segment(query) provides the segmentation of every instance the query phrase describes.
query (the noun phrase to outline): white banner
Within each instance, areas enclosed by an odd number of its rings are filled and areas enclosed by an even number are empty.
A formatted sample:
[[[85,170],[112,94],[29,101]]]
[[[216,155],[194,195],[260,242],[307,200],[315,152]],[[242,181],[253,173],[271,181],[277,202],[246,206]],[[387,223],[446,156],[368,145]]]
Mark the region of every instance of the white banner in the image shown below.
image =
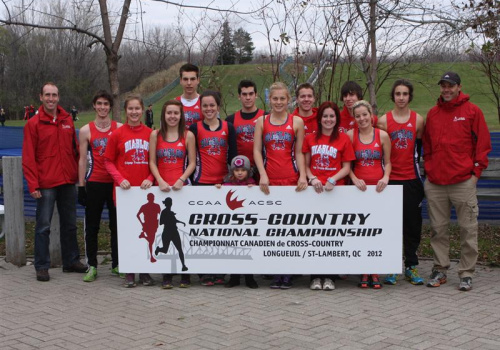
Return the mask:
[[[402,186],[389,186],[381,193],[375,192],[375,186],[369,186],[365,193],[352,186],[339,186],[332,191],[318,194],[310,187],[305,191],[296,193],[294,187],[270,187],[271,194],[267,196],[260,191],[259,187],[227,186],[218,189],[213,186],[185,187],[180,191],[161,192],[157,186],[145,191],[136,186],[128,190],[116,189],[118,222],[119,262],[121,272],[148,273],[246,273],[279,274],[373,274],[402,273]]]

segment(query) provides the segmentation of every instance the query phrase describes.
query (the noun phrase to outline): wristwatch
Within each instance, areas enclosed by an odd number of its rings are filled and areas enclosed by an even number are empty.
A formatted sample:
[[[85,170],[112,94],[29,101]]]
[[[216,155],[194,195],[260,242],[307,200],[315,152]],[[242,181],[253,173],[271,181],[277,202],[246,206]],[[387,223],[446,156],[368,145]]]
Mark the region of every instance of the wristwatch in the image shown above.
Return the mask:
[[[335,180],[331,177],[327,179],[328,182],[334,186],[336,185],[336,180]]]

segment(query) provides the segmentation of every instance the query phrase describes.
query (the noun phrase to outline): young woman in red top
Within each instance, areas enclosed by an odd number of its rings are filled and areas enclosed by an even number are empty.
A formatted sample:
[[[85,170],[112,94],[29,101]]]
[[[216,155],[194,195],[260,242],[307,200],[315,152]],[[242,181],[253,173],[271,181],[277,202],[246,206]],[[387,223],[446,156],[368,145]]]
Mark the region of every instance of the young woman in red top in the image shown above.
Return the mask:
[[[152,151],[150,155],[149,164],[151,172],[155,178],[161,191],[169,192],[172,188],[175,191],[181,190],[185,184],[189,183],[189,178],[195,169],[196,157],[196,150],[195,139],[193,133],[186,129],[182,103],[177,100],[171,100],[164,103],[161,114],[160,129],[152,132],[150,138],[150,147]],[[170,242],[174,243],[183,266],[185,266],[184,261],[184,256],[180,242],[180,238],[177,233],[173,233],[177,237],[166,236],[162,247],[157,246],[155,252],[156,257],[160,252],[167,253]],[[172,274],[164,274],[162,285],[163,289],[169,289],[173,287],[172,280]],[[190,274],[183,274],[180,283],[180,288],[185,288],[190,286]]]
[[[389,181],[389,177],[391,172],[391,142],[388,134],[384,131],[373,127],[372,108],[366,100],[362,100],[355,103],[353,107],[353,113],[358,127],[351,130],[347,133],[353,144],[356,158],[353,168],[350,173],[350,177],[355,186],[362,191],[366,190],[368,185],[376,185],[376,191],[381,192],[385,189]],[[361,277],[359,285],[362,288],[366,288],[370,285],[375,289],[379,289],[382,287],[377,274],[368,275],[364,273]]]
[[[231,163],[232,159],[237,155],[236,133],[232,124],[225,121],[221,120],[219,114],[221,102],[221,96],[219,92],[207,90],[200,97],[202,116],[202,120],[190,126],[190,131],[192,131],[196,139],[197,153],[196,168],[193,177],[194,185],[213,185],[222,184],[226,175],[228,174],[228,167]],[[200,275],[200,283],[205,286],[221,285],[225,284],[224,275],[219,275],[207,274],[205,275]]]
[[[132,186],[139,186],[143,189],[149,189],[153,181],[153,177],[149,169],[149,142],[151,129],[142,124],[141,121],[144,109],[144,104],[140,95],[132,94],[125,99],[125,108],[127,120],[125,124],[112,133],[107,145],[105,156],[105,167],[113,179],[115,184],[123,189],[128,189]],[[149,286],[155,284],[149,274],[140,274],[139,277],[143,285]],[[135,273],[127,273],[125,287],[135,287]],[[152,262],[156,261],[152,255],[152,245],[154,238],[148,240],[151,257]]]
[[[340,111],[338,107],[335,103],[327,101],[320,105],[316,118],[317,122],[317,132],[306,136],[302,149],[305,156],[306,168],[306,172],[309,179],[309,184],[314,187],[316,192],[331,191],[336,186],[345,184],[344,178],[349,174],[350,170],[351,161],[355,160],[355,157],[351,141],[347,135],[339,132]],[[328,275],[311,275],[311,280],[310,289],[315,290],[331,290],[335,289],[334,278]]]
[[[269,194],[269,186],[296,186],[296,191],[301,191],[307,188],[307,182],[304,157],[302,150],[302,146],[304,135],[304,122],[300,117],[290,115],[287,110],[290,99],[290,94],[286,85],[278,81],[270,86],[270,100],[271,110],[270,114],[260,117],[256,122],[254,138],[254,160],[260,175],[260,188],[264,193]],[[274,289],[289,289],[292,285],[290,275],[275,275],[270,287]],[[261,154],[263,149],[265,155]]]

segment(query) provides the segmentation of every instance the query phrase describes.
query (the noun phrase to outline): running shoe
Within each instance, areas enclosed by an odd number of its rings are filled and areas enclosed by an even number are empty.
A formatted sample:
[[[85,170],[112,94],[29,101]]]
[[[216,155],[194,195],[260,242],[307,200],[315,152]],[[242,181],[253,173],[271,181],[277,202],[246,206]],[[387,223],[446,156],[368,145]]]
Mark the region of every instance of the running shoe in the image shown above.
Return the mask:
[[[258,284],[255,280],[253,276],[254,275],[246,275],[245,278],[245,283],[247,287],[252,289],[256,289],[258,288]]]
[[[470,291],[472,288],[472,278],[470,277],[465,277],[460,279],[460,283],[458,289],[461,291]]]
[[[96,267],[90,266],[89,267],[86,274],[83,279],[84,282],[94,282],[97,276],[97,271]]]
[[[223,275],[221,276],[215,276],[214,280],[214,284],[217,285],[223,285],[225,284],[225,280]]]
[[[273,289],[280,289],[282,284],[282,276],[280,275],[275,275],[272,282],[271,281],[270,288]]]
[[[447,275],[442,272],[435,270],[433,270],[429,279],[427,282],[427,286],[430,287],[438,287],[442,284],[445,284],[447,280]]]
[[[189,288],[191,285],[190,275],[182,275],[179,286],[181,288]]]
[[[409,266],[411,267],[406,267],[405,272],[405,279],[414,285],[422,285],[424,284],[424,280],[420,276],[416,267],[414,266]]]
[[[371,274],[370,277],[371,281],[370,284],[372,288],[377,289],[381,289],[382,287],[382,285],[379,279],[379,275],[377,274]]]
[[[320,290],[322,289],[322,285],[321,280],[320,278],[316,278],[312,280],[310,284],[310,289],[313,290]]]
[[[150,275],[146,273],[147,274],[140,274],[139,277],[140,280],[144,287],[145,286],[152,286],[156,283],[155,282],[151,277]]]
[[[368,288],[369,286],[369,275],[365,274],[364,273],[361,277],[359,282],[358,285],[361,288]]]
[[[213,276],[209,275],[204,275],[201,279],[201,285],[204,286],[214,286],[214,280]]]
[[[125,282],[124,286],[127,288],[131,288],[136,287],[135,278],[135,274],[131,273],[127,273],[125,277]]]
[[[395,274],[389,274],[391,275],[387,275],[384,280],[384,284],[392,285],[396,285],[397,283],[397,275]]]
[[[111,274],[115,276],[119,276],[121,278],[125,278],[125,274],[124,273],[120,273],[119,271],[119,267],[117,266],[111,269]]]
[[[291,276],[289,275],[284,275],[282,279],[282,283],[280,288],[283,289],[290,289],[292,286]]]
[[[325,278],[325,280],[323,284],[323,290],[328,291],[334,290],[335,289],[335,285],[333,280],[329,278]]]
[[[164,289],[172,289],[174,286],[172,282],[172,276],[170,275],[165,275],[163,276],[162,287]]]

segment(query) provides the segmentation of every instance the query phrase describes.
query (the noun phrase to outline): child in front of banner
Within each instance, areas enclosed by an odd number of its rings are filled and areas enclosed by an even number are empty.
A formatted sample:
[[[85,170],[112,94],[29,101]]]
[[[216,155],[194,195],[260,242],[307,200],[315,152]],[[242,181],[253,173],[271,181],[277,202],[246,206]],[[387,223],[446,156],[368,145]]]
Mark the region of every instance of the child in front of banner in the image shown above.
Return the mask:
[[[176,99],[165,102],[162,108],[160,123],[160,129],[151,133],[150,140],[150,147],[153,151],[150,155],[149,164],[151,172],[155,178],[161,191],[168,192],[171,190],[178,191],[182,189],[184,185],[189,184],[189,178],[195,169],[196,157],[196,151],[195,138],[192,132],[186,129],[186,123],[182,103]],[[184,256],[178,235],[174,233],[170,233],[166,235],[162,235],[162,247],[157,245],[155,251],[155,257],[160,253],[167,254],[171,242],[175,245],[184,267]],[[172,278],[174,274],[163,274],[162,288],[167,289],[173,288]],[[184,288],[190,287],[191,283],[189,274],[183,274],[181,278],[179,287]],[[176,235],[175,239],[171,238]]]
[[[238,155],[232,160],[229,174],[226,177],[224,181],[224,186],[255,186],[256,183],[253,177],[250,160],[246,156]],[[231,288],[240,285],[240,274],[231,274],[229,281],[225,285],[226,288]],[[245,282],[246,286],[253,289],[258,288],[258,285],[252,274],[245,274]],[[222,186],[218,184],[215,186],[220,189]]]

